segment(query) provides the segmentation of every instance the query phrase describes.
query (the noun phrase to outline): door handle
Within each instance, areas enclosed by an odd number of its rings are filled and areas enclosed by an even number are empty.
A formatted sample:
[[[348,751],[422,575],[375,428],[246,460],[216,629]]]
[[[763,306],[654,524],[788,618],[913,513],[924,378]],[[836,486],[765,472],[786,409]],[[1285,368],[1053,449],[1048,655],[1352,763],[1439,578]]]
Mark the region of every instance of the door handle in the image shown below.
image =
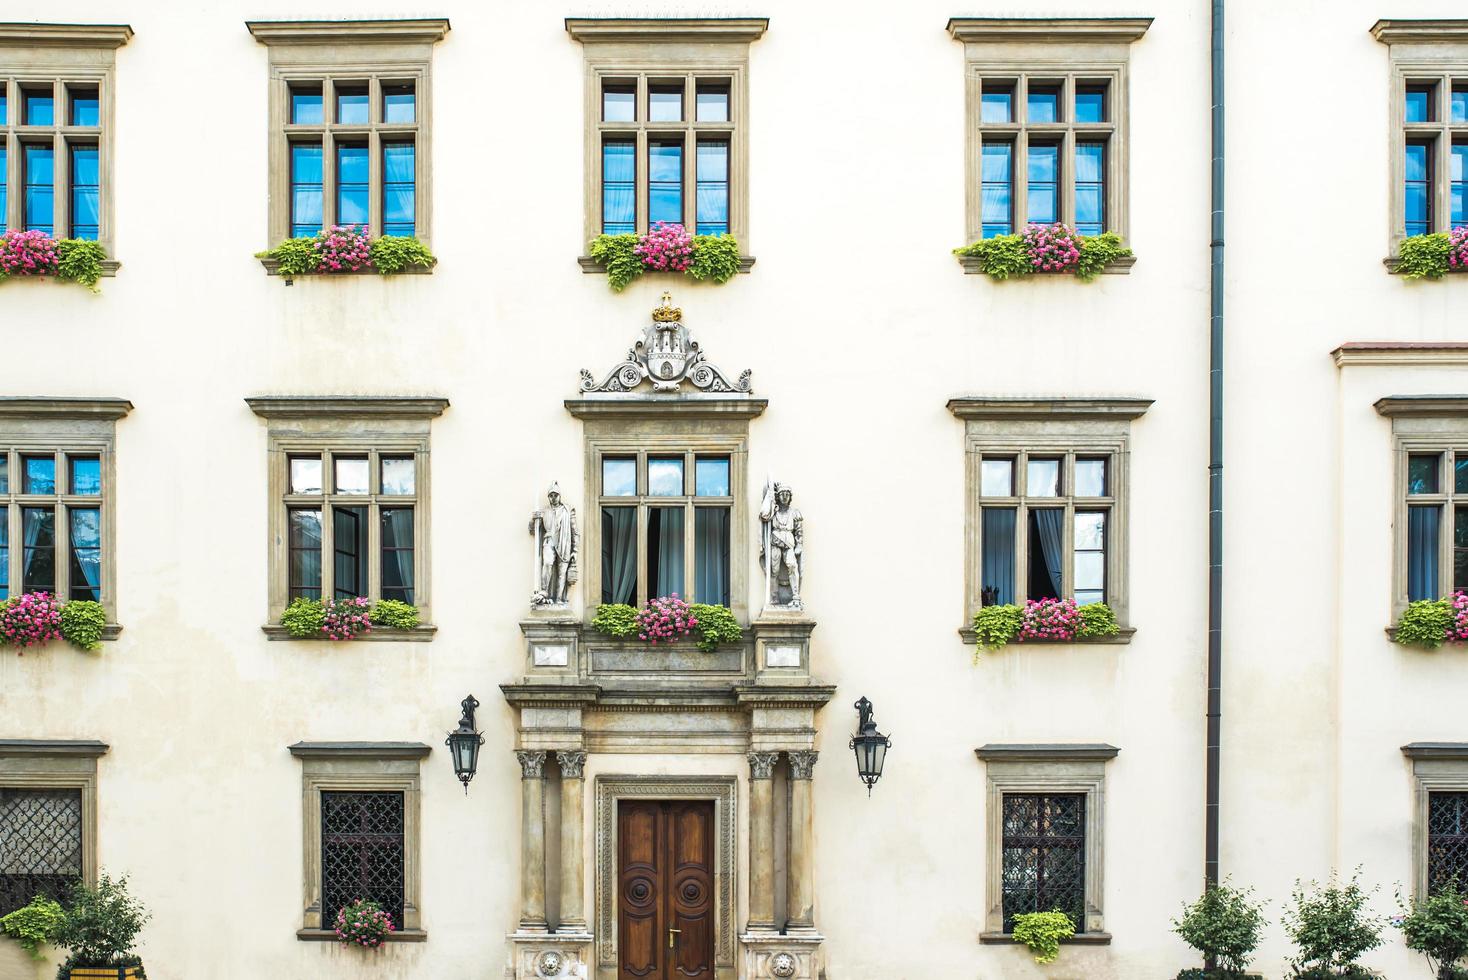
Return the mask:
[[[675,948],[675,934],[681,934],[681,929],[669,928],[668,947],[670,950]]]

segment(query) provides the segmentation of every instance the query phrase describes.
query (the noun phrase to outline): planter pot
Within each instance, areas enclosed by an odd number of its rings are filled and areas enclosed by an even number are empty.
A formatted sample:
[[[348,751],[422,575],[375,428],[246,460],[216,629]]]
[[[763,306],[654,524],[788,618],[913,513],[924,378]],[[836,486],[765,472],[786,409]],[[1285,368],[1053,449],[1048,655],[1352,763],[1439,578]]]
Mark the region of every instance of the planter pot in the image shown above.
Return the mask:
[[[67,973],[68,980],[133,980],[143,977],[142,966],[129,966],[127,967],[73,967]]]

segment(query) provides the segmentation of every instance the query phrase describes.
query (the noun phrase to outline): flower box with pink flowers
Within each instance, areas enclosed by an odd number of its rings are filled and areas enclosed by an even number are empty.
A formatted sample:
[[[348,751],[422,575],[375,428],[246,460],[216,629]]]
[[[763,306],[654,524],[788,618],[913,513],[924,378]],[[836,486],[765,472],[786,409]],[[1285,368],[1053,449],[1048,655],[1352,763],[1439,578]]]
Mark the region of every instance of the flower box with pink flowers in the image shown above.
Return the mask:
[[[1043,643],[1114,642],[1124,634],[1111,608],[1104,603],[1088,603],[1080,606],[1074,599],[1043,598],[1036,600],[1026,600],[1024,604],[994,604],[981,607],[975,615],[971,628],[974,642],[990,650],[997,650],[1011,643]]]
[[[100,603],[87,600],[61,601],[49,592],[31,592],[0,601],[0,646],[14,648],[19,656],[29,650],[61,639],[80,650],[93,651],[99,649],[101,640],[115,638],[117,627],[109,626],[104,608]]]
[[[1127,273],[1136,259],[1116,233],[1106,232],[1096,235],[1082,235],[1066,224],[1029,224],[1022,234],[1008,234],[989,237],[953,251],[968,274],[984,274],[997,281],[1034,276],[1068,276],[1081,282],[1090,282],[1099,275]]]
[[[417,237],[388,235],[372,236],[365,227],[355,225],[335,226],[323,229],[314,236],[288,239],[274,248],[256,254],[268,274],[282,276],[289,286],[296,276],[329,276],[363,274],[391,275],[431,273],[438,260]]]
[[[316,599],[297,596],[285,609],[278,624],[267,625],[263,630],[271,640],[302,640],[343,642],[358,640],[399,640],[422,641],[432,639],[437,627],[420,623],[420,613],[417,607],[399,600],[385,599],[374,602],[365,597]]]
[[[657,673],[661,676],[682,673],[701,676],[743,674],[752,649],[731,610],[721,605],[687,602],[677,594],[651,599],[641,608],[619,603],[605,603],[597,607],[585,642],[590,673],[622,674]]]
[[[682,224],[658,222],[645,234],[600,235],[589,243],[589,254],[581,259],[582,270],[587,273],[606,272],[611,290],[619,292],[644,273],[680,273],[696,280],[722,284],[752,267],[754,258],[741,256],[738,243],[731,235],[690,234]]]
[[[115,274],[119,264],[109,259],[99,242],[82,239],[54,239],[44,231],[11,229],[0,236],[0,282],[13,279],[50,279],[61,282],[76,282],[94,292],[98,291],[97,283],[101,277]]]

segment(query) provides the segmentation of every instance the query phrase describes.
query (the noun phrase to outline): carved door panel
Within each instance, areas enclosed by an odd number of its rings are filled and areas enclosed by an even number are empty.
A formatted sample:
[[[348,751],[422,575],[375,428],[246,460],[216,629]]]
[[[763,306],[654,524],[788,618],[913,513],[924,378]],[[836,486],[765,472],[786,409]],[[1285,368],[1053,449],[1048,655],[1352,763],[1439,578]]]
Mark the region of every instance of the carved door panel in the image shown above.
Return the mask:
[[[705,801],[653,801],[621,800],[618,804],[618,980],[712,980],[714,970],[713,871],[713,804]]]

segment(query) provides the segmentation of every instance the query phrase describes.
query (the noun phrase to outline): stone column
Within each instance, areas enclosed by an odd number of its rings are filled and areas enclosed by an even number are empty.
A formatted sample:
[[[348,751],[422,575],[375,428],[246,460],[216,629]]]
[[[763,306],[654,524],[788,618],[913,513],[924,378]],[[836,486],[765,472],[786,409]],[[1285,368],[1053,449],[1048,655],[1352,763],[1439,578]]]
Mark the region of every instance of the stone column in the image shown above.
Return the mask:
[[[584,782],[583,771],[586,755],[585,751],[569,751],[557,750],[556,757],[561,773],[560,887],[560,911],[558,931],[584,933],[587,929],[584,907],[584,865],[583,832]]]
[[[521,884],[522,906],[519,928],[523,931],[547,931],[545,890],[545,847],[544,802],[545,783],[543,769],[547,752],[517,750],[516,754],[522,768],[522,877]]]
[[[750,752],[747,757],[751,768],[750,793],[750,881],[748,930],[774,930],[774,837],[773,772],[779,752]]]
[[[788,903],[790,928],[814,929],[813,912],[814,882],[813,861],[812,776],[818,753],[812,749],[788,752],[791,771],[790,824],[788,867]]]

